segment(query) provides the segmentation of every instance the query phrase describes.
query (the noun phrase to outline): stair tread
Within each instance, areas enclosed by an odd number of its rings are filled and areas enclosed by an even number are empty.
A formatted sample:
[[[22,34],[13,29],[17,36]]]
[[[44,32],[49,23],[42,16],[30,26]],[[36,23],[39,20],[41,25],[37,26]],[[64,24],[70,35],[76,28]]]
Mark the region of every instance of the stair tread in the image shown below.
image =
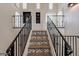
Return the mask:
[[[31,37],[30,44],[28,50],[28,56],[51,56],[50,49],[50,47],[47,33],[45,30],[42,34],[42,31],[33,31]]]
[[[49,41],[46,39],[31,39],[30,42],[35,42],[33,41],[38,42],[39,41],[40,42],[44,42],[42,41],[47,42]]]
[[[40,37],[38,36],[42,37],[44,36],[48,37],[48,35],[31,35],[36,37],[36,36]]]
[[[48,37],[46,36],[32,36],[31,39],[48,39]]]
[[[51,56],[51,53],[49,52],[39,52],[37,53],[28,53],[28,55],[39,56]]]
[[[39,48],[37,49],[42,48],[40,49],[51,48],[48,46],[40,46],[38,45],[34,46],[36,45],[32,46],[32,45],[28,48]]]
[[[37,56],[35,55],[40,56],[48,56],[46,55],[50,56],[51,55],[50,52],[41,52],[37,53],[32,53],[32,55],[34,55]],[[30,54],[29,52],[28,56]]]

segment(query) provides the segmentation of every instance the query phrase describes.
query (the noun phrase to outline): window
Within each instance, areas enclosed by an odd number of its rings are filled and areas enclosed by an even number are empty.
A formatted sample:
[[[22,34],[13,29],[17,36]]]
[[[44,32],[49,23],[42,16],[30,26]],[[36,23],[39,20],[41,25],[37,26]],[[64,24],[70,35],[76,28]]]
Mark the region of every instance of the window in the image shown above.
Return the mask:
[[[37,3],[36,6],[37,9],[40,9],[40,3]]]
[[[36,12],[36,23],[40,23],[40,12]]]
[[[15,12],[14,19],[14,27],[22,27],[23,25],[23,17],[19,14],[21,13]]]

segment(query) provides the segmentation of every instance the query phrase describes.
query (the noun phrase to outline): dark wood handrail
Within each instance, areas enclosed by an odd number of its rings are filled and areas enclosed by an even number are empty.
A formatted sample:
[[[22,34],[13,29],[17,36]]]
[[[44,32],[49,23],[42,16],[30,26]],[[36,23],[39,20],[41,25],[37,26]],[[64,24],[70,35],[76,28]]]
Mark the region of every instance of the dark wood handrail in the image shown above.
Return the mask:
[[[69,56],[78,56],[78,51],[77,53],[78,49],[78,45],[79,35],[65,35],[63,36],[68,43],[68,45],[69,43],[71,47],[73,51],[73,53]],[[61,38],[61,36],[56,36],[57,38]]]
[[[68,55],[72,53],[73,52],[70,45],[68,43],[60,32],[56,26],[50,18],[48,15],[48,19],[49,18],[51,22],[54,26],[56,30],[62,38],[62,39],[65,43],[65,47],[70,50],[69,54]],[[67,54],[66,53],[66,55],[67,55]]]
[[[6,51],[7,53],[9,49],[13,44],[14,43],[21,32],[26,25],[26,23],[21,29],[20,31],[12,42],[9,46],[7,50]]]
[[[63,36],[57,28],[51,19],[49,18],[56,29],[62,38],[69,47],[70,47]]]

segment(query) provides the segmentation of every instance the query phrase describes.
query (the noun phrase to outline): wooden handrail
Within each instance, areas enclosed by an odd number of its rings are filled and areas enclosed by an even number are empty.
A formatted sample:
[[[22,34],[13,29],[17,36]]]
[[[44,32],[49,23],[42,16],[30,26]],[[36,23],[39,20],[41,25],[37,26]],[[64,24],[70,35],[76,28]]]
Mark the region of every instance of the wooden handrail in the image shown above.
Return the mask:
[[[31,26],[30,23],[25,23],[24,26],[21,29],[13,41],[12,41],[12,43],[9,45],[8,49],[6,50],[6,52],[8,55],[13,56],[16,55],[17,56],[17,55],[22,55],[24,51],[28,38],[31,29]],[[29,24],[28,26],[25,25]],[[26,31],[25,29],[27,29]],[[18,52],[17,52],[18,49]],[[16,52],[16,53],[13,53]],[[21,41],[23,41],[21,42]],[[17,47],[15,48],[15,47]],[[21,48],[23,48],[21,49]],[[14,50],[14,49],[16,49]],[[30,26],[29,25],[30,25]],[[26,34],[27,33],[27,34]],[[20,50],[19,49],[20,49]],[[15,50],[16,50],[16,51]]]
[[[6,51],[7,53],[9,49],[13,44],[16,40],[19,35],[25,26],[26,24],[21,28],[21,30],[20,31],[15,38],[11,43],[7,50]]]
[[[69,46],[62,34],[60,32],[55,25],[51,19],[50,19],[52,23],[60,35],[67,45]]]
[[[69,50],[70,50],[69,54],[65,54],[68,55],[72,53],[72,51],[71,47],[65,39],[56,26],[50,18],[49,16],[47,17],[51,20],[50,21],[58,33],[62,38],[62,39],[65,43],[65,47]],[[54,37],[54,39],[55,39],[55,38]],[[66,50],[66,52],[67,52],[67,51]]]

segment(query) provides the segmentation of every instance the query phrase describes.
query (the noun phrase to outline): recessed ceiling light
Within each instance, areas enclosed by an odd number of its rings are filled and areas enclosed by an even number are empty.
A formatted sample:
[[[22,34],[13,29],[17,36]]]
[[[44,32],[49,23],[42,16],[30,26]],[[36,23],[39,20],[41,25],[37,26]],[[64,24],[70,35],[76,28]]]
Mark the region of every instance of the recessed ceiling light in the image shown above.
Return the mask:
[[[70,3],[69,2],[68,7],[72,7],[76,5],[78,3]]]
[[[27,3],[23,3],[23,9],[27,9]]]
[[[50,10],[53,9],[53,4],[51,3],[49,3],[49,8]]]
[[[37,3],[36,6],[37,9],[40,9],[40,3]]]

